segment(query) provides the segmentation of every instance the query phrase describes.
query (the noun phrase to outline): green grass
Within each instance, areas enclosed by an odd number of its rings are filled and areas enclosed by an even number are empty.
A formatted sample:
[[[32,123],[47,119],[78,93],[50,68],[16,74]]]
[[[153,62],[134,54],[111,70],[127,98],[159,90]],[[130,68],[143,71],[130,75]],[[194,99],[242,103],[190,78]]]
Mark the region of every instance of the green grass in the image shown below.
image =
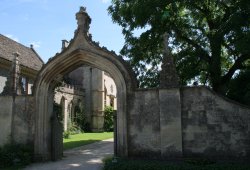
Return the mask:
[[[141,160],[123,159],[117,158],[115,161],[111,158],[109,158],[104,160],[104,166],[103,170],[249,170],[250,168],[250,164],[230,163],[212,163],[204,162],[200,164],[199,162],[193,163],[188,162],[184,161],[180,162],[169,162],[159,161]]]
[[[78,147],[92,143],[100,141],[106,139],[113,138],[113,132],[105,132],[101,133],[84,133],[72,135],[71,134],[69,139],[63,139],[63,144],[64,150],[71,149],[77,147]]]

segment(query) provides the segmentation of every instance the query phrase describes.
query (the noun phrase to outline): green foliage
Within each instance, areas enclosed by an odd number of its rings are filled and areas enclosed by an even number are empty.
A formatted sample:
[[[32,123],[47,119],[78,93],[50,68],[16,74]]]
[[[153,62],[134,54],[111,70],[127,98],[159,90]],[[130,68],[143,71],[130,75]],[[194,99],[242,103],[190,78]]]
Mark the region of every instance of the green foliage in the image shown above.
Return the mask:
[[[228,97],[241,103],[246,105],[250,106],[250,68],[249,70],[243,71],[238,74],[233,80],[232,79],[229,86],[229,90],[227,94]]]
[[[197,164],[195,165],[183,162],[171,162],[173,163],[161,161],[143,160],[134,160],[115,158],[117,159],[110,159],[110,158],[104,160],[104,166],[103,170],[212,170],[245,170],[250,168],[250,165],[244,164],[235,164],[231,163],[217,164]]]
[[[69,139],[70,137],[70,131],[66,130],[68,131],[64,131],[63,134],[63,138],[65,139]]]
[[[204,159],[198,158],[200,159],[195,158],[197,159],[185,159],[184,162],[185,162],[192,165],[204,166],[208,165],[215,164],[215,161],[213,161],[208,159]]]
[[[222,93],[226,92],[230,81],[237,70],[244,70],[246,62],[250,60],[250,48],[248,47],[250,42],[250,4],[248,0],[234,0],[220,1],[216,0],[204,1],[178,0],[173,1],[171,0],[150,0],[132,1],[126,0],[122,1],[118,0],[112,0],[112,5],[107,9],[112,17],[113,21],[121,26],[125,37],[125,44],[120,54],[127,57],[137,75],[141,87],[148,87],[157,86],[159,81],[159,72],[162,59],[163,47],[163,39],[162,34],[169,33],[169,45],[172,51],[180,78],[182,84],[186,84],[195,79],[202,84],[208,84],[216,91]]]
[[[106,106],[104,112],[104,131],[109,132],[115,131],[114,130],[114,111],[113,107],[109,106]]]
[[[68,131],[70,135],[82,133],[84,131],[79,127],[81,126],[74,124],[76,123],[71,123],[69,126],[67,131]]]
[[[30,164],[32,160],[32,156],[33,152],[32,148],[28,145],[16,144],[7,144],[2,147],[0,147],[0,168],[2,168],[16,165],[21,166]]]
[[[53,111],[57,117],[60,122],[64,121],[63,120],[63,116],[62,107],[60,104],[55,103],[55,102],[54,100],[53,107]]]
[[[77,128],[81,130],[82,131],[86,132],[90,132],[90,126],[89,122],[87,122],[86,116],[84,112],[84,108],[78,105],[75,108],[75,117],[72,124],[73,124],[72,128]]]

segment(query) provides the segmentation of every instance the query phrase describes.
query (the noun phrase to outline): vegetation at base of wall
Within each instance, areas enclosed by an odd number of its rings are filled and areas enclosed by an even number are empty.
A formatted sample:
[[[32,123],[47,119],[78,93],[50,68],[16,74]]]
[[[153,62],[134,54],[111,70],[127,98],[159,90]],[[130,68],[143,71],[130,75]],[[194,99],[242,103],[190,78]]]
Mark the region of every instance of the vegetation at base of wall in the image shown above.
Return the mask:
[[[68,139],[69,139],[71,135],[80,134],[80,133],[84,133],[84,131],[78,126],[73,123],[72,123],[70,124],[69,125],[69,126],[67,130],[63,132],[63,138]]]
[[[86,132],[90,129],[89,128],[86,118],[86,114],[84,112],[84,108],[82,106],[78,105],[76,106],[75,107],[75,114],[74,112],[75,116],[74,119],[72,123],[73,123],[73,128],[76,127],[74,128],[78,128],[82,131]]]
[[[109,106],[106,106],[104,110],[104,131],[110,132],[114,131],[114,111],[113,107]]]
[[[69,135],[79,134],[84,132],[79,126],[74,123],[70,123],[72,124],[69,126],[67,131],[71,134]]]
[[[200,164],[198,160],[194,163],[192,160],[191,162],[187,161],[179,162],[181,161],[175,162],[154,161],[150,160],[133,160],[129,159],[113,158],[109,158],[102,161],[104,161],[104,166],[103,170],[245,170],[250,169],[250,164],[230,163],[216,163],[209,161],[202,161]]]
[[[63,138],[65,139],[69,139],[70,137],[70,132],[68,131],[64,131],[63,134]]]
[[[63,146],[64,150],[70,149],[78,147],[92,143],[107,139],[113,138],[113,132],[105,132],[101,133],[84,133],[72,135],[71,134],[69,139],[64,139],[63,142]]]
[[[18,166],[16,167],[23,166],[30,164],[32,160],[32,155],[33,151],[31,147],[29,145],[17,144],[7,144],[2,147],[0,147],[0,169],[12,166]]]

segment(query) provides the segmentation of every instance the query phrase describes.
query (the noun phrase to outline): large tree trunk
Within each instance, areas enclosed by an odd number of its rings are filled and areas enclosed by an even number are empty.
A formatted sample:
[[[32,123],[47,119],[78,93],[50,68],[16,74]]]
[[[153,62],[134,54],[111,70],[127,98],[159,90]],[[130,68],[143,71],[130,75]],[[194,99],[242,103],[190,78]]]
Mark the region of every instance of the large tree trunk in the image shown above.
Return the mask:
[[[219,93],[223,94],[224,92],[222,86],[224,86],[222,81],[221,64],[221,50],[222,38],[214,37],[210,38],[211,53],[212,53],[210,65],[209,67],[211,83],[213,90]]]

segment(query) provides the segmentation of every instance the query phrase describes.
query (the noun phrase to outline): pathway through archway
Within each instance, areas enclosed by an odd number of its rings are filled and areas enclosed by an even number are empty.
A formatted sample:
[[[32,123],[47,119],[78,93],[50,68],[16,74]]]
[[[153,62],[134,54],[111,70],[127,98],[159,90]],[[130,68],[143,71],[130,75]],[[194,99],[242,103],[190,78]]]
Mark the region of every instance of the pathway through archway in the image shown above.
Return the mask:
[[[111,140],[106,140],[99,142],[88,145],[86,145],[82,147],[73,149],[66,152],[65,153],[65,157],[61,160],[55,162],[39,163],[33,164],[24,169],[27,170],[46,170],[50,169],[57,170],[72,170],[70,169],[79,170],[77,169],[82,170],[82,169],[87,170],[101,170],[103,165],[102,160],[103,158],[108,157],[113,155],[113,141]]]

